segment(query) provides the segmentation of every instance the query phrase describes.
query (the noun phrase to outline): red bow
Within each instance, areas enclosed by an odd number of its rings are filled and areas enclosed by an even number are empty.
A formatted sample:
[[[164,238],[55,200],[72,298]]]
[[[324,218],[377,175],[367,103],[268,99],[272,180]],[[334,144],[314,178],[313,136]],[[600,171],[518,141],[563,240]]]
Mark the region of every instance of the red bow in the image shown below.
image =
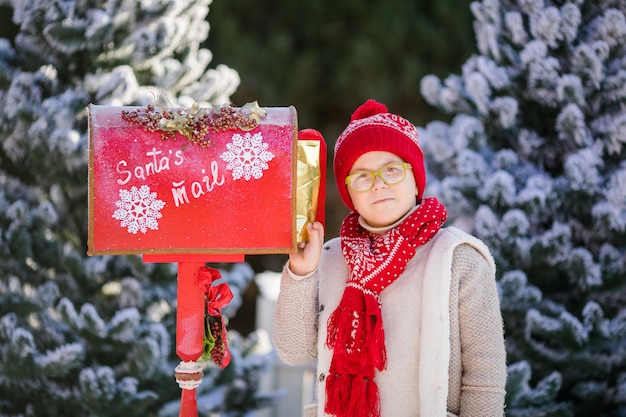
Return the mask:
[[[227,283],[213,284],[222,277],[218,270],[204,266],[200,268],[198,275],[198,285],[205,294],[205,301],[206,305],[205,314],[205,351],[201,359],[210,358],[220,367],[224,368],[229,364],[231,357],[227,342],[226,326],[220,309],[225,306],[232,300],[233,296],[231,291]]]
[[[221,276],[220,272],[213,268],[205,267],[200,267],[198,282],[198,284],[205,294],[206,300],[207,313],[210,315],[215,316],[221,315],[221,308],[226,306],[233,298],[232,292],[226,283],[221,283],[213,285],[215,281],[219,280]]]

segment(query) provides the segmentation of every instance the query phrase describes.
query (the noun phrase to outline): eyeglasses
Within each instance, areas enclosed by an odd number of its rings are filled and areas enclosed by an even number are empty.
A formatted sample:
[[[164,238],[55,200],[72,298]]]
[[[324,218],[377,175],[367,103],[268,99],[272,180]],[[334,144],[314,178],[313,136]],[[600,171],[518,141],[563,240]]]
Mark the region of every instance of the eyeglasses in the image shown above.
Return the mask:
[[[405,179],[407,169],[411,169],[411,165],[406,162],[393,162],[384,166],[379,170],[374,172],[368,171],[357,171],[346,177],[345,182],[353,191],[362,192],[371,190],[374,185],[376,177],[380,177],[383,182],[388,185],[394,185],[400,183]]]

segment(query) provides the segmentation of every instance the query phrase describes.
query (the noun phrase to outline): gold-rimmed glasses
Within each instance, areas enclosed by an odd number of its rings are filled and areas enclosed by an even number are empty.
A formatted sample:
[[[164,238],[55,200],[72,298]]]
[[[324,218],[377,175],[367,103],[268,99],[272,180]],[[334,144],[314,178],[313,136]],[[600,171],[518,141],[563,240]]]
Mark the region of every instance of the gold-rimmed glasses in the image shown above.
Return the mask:
[[[346,177],[345,182],[352,191],[363,192],[371,190],[374,185],[376,177],[380,177],[383,182],[388,185],[393,185],[402,182],[406,177],[406,173],[407,169],[411,169],[411,165],[406,162],[393,162],[383,166],[380,170],[374,171],[357,171]]]

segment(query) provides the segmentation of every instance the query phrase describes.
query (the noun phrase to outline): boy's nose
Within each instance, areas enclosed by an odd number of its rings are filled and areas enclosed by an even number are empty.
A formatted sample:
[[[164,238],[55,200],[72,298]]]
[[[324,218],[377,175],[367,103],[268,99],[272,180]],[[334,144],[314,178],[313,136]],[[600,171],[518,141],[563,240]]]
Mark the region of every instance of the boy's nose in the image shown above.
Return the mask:
[[[379,175],[376,175],[374,178],[374,183],[372,187],[372,189],[386,188],[387,186],[387,185]]]

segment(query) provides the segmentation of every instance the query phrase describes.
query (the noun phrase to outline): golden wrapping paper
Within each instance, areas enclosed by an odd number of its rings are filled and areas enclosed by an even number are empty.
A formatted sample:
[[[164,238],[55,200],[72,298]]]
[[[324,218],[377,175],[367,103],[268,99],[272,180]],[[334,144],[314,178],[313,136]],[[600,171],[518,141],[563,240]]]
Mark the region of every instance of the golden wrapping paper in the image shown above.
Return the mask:
[[[318,200],[321,181],[320,150],[321,148],[320,141],[314,140],[297,140],[297,175],[296,218],[297,242],[308,242],[307,224],[315,222],[318,205]]]

